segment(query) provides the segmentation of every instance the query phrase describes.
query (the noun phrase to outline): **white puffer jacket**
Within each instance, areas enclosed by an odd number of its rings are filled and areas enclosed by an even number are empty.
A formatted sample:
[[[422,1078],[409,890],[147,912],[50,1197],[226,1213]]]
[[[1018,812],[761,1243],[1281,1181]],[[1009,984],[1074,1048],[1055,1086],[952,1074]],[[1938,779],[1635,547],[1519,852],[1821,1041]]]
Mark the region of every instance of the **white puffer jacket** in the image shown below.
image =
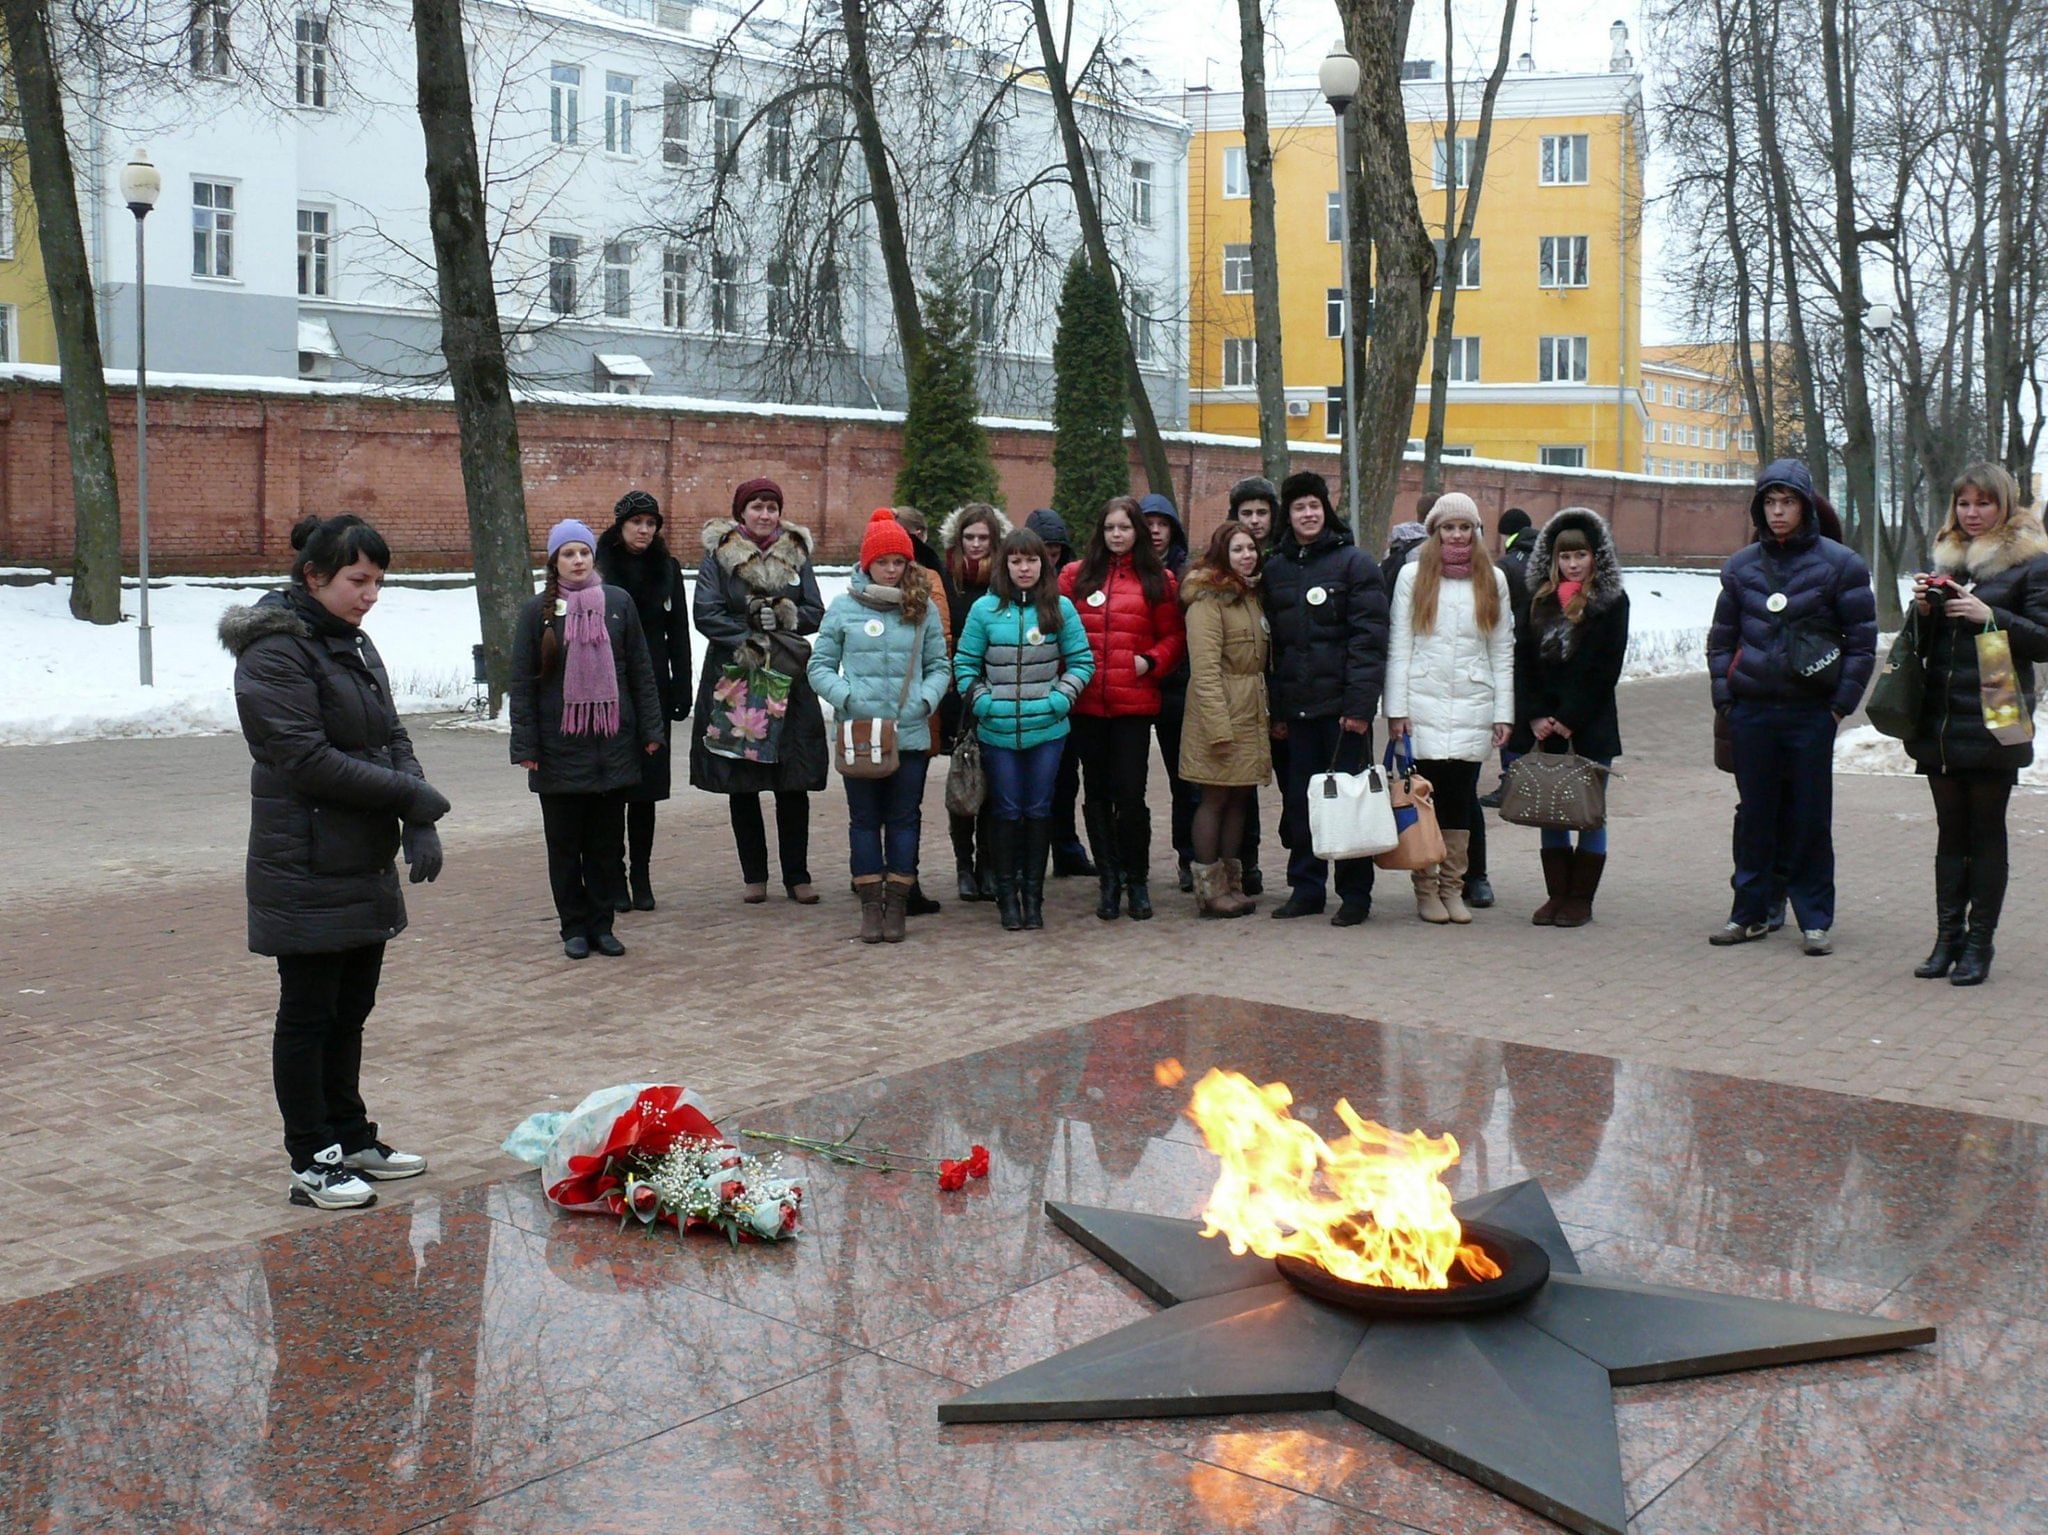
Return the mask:
[[[1514,722],[1514,633],[1506,576],[1494,569],[1500,617],[1491,636],[1481,633],[1476,616],[1474,587],[1471,580],[1445,579],[1440,584],[1438,610],[1432,632],[1417,635],[1413,628],[1416,564],[1411,560],[1400,569],[1391,604],[1391,628],[1384,701],[1387,718],[1408,718],[1416,759],[1484,761],[1492,752],[1492,726]]]

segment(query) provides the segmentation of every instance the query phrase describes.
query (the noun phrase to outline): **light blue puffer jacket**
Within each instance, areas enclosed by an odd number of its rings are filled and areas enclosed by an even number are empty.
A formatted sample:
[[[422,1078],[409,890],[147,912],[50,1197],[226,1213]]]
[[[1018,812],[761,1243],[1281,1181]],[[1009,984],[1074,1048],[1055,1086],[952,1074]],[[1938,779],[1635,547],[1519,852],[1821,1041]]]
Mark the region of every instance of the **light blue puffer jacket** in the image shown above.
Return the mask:
[[[899,751],[929,753],[932,744],[929,723],[949,685],[945,634],[936,605],[928,602],[920,625],[913,627],[896,607],[878,608],[862,602],[859,595],[872,584],[865,571],[854,574],[849,591],[832,602],[814,639],[806,673],[812,689],[832,710],[835,718],[896,719]],[[915,649],[918,654],[918,675],[900,712],[897,706]]]

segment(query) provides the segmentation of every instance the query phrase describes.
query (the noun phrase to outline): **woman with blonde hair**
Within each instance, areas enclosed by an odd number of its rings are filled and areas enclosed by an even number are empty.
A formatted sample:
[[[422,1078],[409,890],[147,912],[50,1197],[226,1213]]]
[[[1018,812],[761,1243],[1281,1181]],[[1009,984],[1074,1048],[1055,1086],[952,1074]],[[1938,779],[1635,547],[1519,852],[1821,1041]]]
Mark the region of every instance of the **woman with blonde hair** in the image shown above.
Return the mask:
[[[1934,544],[1933,569],[1914,578],[1916,640],[1926,676],[1919,725],[1905,746],[1930,784],[1938,825],[1936,857],[1937,935],[1934,949],[1914,974],[1967,987],[1987,979],[2008,876],[2007,805],[2019,772],[2035,758],[2031,740],[2001,741],[1986,721],[1979,635],[2000,631],[2006,636],[2015,690],[2012,735],[2036,708],[2035,663],[2048,662],[2048,536],[2037,513],[2021,507],[2013,476],[1995,463],[1971,465],[1954,483],[1948,514]]]
[[[1390,736],[1411,741],[1418,769],[1432,784],[1446,851],[1445,861],[1412,874],[1419,917],[1426,922],[1468,924],[1472,919],[1462,894],[1469,856],[1478,775],[1483,762],[1508,739],[1514,718],[1514,629],[1507,582],[1485,549],[1479,512],[1471,497],[1453,491],[1437,498],[1425,521],[1427,537],[1400,569],[1393,592],[1385,700]]]

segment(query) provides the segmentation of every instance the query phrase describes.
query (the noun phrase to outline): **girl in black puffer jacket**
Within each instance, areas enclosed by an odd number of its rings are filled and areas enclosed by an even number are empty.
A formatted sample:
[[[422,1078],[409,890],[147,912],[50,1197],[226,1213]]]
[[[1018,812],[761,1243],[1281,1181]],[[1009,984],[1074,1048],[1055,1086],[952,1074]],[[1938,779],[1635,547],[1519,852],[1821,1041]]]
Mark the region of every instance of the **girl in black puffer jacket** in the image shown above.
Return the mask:
[[[369,1182],[423,1174],[426,1159],[382,1145],[359,1092],[362,1030],[375,1001],[386,943],[405,929],[406,917],[393,860],[402,845],[413,883],[435,879],[443,857],[433,825],[450,806],[427,782],[394,705],[384,664],[360,626],[378,597],[391,552],[382,537],[359,517],[307,517],[294,528],[291,587],[222,615],[219,638],[236,659],[234,690],[241,725],[254,763],[247,877],[249,948],[276,959],[281,988],[273,1042],[273,1080],[293,1169],[288,1189],[292,1203],[331,1209],[375,1203]]]
[[[2007,634],[2024,717],[2031,718],[2036,702],[2034,663],[2048,661],[2048,537],[2038,516],[2019,507],[2017,485],[2002,467],[1988,463],[1971,466],[1954,484],[1949,514],[1935,543],[1934,570],[1915,579],[1917,649],[1926,670],[1921,718],[1906,747],[1930,782],[1938,823],[1936,870],[1938,936],[1933,951],[1914,974],[1922,978],[1948,977],[1955,985],[1978,985],[1988,976],[2008,872],[2006,808],[2018,771],[2033,761],[2032,741],[2004,745],[1992,736],[1983,714],[1977,635],[1993,628]]]

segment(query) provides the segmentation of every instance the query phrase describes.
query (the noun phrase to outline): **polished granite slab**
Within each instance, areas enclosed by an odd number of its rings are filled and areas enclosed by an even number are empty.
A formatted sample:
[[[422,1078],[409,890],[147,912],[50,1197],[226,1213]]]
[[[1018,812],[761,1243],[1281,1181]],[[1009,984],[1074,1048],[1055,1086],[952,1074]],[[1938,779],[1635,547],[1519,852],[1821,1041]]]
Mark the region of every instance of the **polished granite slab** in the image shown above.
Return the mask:
[[[1045,1199],[1179,1217],[1197,1213],[1214,1166],[1151,1065],[1164,1057],[1292,1083],[1302,1118],[1333,1128],[1336,1097],[1389,1124],[1455,1133],[1466,1154],[1448,1178],[1459,1197],[1539,1176],[1586,1273],[1708,1288],[1939,1324],[1933,1348],[1615,1391],[1630,1529],[1660,1535],[1991,1532],[2048,1526],[2048,1128],[1211,998],[1186,997],[773,1111],[750,1127],[838,1133],[866,1114],[863,1138],[953,1154],[980,1140],[995,1154],[991,1179],[943,1196],[926,1180],[807,1165],[807,1233],[788,1247],[730,1250],[719,1241],[646,1240],[600,1219],[554,1216],[529,1176],[334,1219],[313,1229],[12,1304],[0,1312],[0,1528],[7,1531],[724,1532],[1399,1531],[1554,1531],[1556,1527],[1334,1412],[1069,1424],[939,1426],[936,1403],[1155,1311],[1154,1302],[1077,1246],[1041,1213]]]

